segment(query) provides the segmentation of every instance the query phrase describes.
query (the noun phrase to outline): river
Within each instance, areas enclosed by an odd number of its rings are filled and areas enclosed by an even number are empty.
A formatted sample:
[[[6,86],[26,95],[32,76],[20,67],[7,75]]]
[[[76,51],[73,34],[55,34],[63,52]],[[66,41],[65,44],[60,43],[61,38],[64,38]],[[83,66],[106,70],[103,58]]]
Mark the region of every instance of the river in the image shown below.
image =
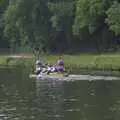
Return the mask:
[[[67,81],[49,80],[29,79],[29,71],[21,68],[1,68],[0,71],[0,120],[119,120],[120,118],[120,81],[118,80],[113,81],[109,80],[105,81],[106,80],[92,81],[87,80],[73,81]]]

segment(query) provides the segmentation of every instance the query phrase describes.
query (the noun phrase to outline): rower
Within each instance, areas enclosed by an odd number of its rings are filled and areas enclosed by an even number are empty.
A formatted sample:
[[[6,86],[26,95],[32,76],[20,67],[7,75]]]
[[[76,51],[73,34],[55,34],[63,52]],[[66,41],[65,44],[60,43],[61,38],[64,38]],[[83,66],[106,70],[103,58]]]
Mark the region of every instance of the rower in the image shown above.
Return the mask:
[[[55,65],[51,67],[49,67],[49,69],[47,73],[47,74],[55,72],[59,72],[57,73],[61,72],[60,73],[65,71],[64,65],[64,61],[62,56],[60,56],[60,57],[57,61]]]
[[[57,61],[57,64],[56,62],[55,68],[57,72],[64,72],[65,71],[64,64],[64,60],[62,56],[61,55]]]
[[[35,64],[36,64],[36,68],[34,72],[38,75],[43,69],[43,66],[41,61],[39,60],[37,60]]]

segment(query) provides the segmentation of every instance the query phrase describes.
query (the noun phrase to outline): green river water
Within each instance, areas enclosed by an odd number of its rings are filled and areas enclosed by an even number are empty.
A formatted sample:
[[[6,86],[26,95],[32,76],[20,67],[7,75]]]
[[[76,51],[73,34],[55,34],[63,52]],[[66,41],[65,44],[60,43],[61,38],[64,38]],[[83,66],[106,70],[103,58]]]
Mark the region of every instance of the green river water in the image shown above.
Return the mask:
[[[0,71],[0,120],[120,120],[120,82],[119,80],[113,81],[106,81],[102,80],[96,81],[83,80],[77,81],[72,81],[49,80],[29,79],[29,74],[28,70],[17,68],[1,68]]]

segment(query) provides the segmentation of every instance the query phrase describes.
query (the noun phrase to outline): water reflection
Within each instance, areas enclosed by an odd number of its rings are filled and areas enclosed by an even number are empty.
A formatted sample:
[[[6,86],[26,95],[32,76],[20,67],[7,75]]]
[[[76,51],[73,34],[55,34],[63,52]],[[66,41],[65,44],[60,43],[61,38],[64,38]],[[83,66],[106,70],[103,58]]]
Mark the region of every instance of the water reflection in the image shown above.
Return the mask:
[[[66,88],[65,98],[66,98],[65,100],[64,107],[65,105],[64,111],[65,109],[65,119],[68,120],[74,120],[75,117],[77,119],[75,120],[79,120],[80,117],[81,119],[82,120],[114,120],[115,117],[115,120],[120,120],[116,118],[116,114],[120,115],[118,112],[114,112],[111,110],[111,106],[113,109],[113,106],[116,108],[114,105],[116,102],[116,100],[117,96],[120,101],[120,92],[119,94],[120,88],[119,89],[120,82],[118,81],[104,81],[100,80],[102,81],[84,82],[86,81],[76,82],[72,83],[71,86],[68,82],[69,86],[69,88],[63,87]],[[71,101],[71,99],[74,99],[74,101]],[[120,106],[117,105],[118,106],[120,111]],[[72,90],[70,91],[68,93],[68,90]],[[68,94],[69,93],[71,94]]]
[[[59,81],[53,80],[55,81],[49,80],[41,80],[37,79],[36,82],[37,93],[39,105],[43,110],[42,110],[44,114],[43,113],[43,117],[46,116],[46,119],[57,120],[62,120],[63,118],[63,92],[64,92],[62,86],[63,88],[62,83],[63,82]]]
[[[0,73],[0,107],[1,105],[0,112],[0,119],[21,120],[47,120],[45,119],[54,120],[59,120],[63,119],[63,96],[62,84],[61,82],[51,81],[43,80],[45,81],[38,80],[34,80],[28,79],[28,75],[23,75],[23,70],[13,70],[12,72],[7,70],[7,71],[2,70]],[[8,77],[5,75],[6,73],[8,76]]]
[[[105,81],[101,80],[97,81],[87,81],[89,80],[69,82],[53,80],[38,80],[34,79],[32,80],[28,78],[28,73],[30,73],[25,70],[12,68],[14,69],[4,69],[0,70],[0,120],[119,120],[120,116],[120,81]]]

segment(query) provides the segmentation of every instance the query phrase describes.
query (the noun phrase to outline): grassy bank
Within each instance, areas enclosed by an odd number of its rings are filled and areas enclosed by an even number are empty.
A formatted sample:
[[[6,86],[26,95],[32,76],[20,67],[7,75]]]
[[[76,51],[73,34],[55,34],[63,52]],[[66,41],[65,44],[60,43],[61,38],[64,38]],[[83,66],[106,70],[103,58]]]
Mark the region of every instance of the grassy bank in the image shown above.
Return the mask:
[[[92,70],[97,70],[108,71],[106,70],[113,71],[120,71],[120,57],[119,53],[115,53],[111,54],[85,54],[69,55],[63,55],[65,62],[66,67],[70,69],[79,68],[77,69],[82,68]],[[14,66],[12,65],[23,66],[34,66],[35,59],[36,58],[32,56],[30,57],[16,57],[4,56],[0,56],[0,65],[9,65],[10,67],[10,65]],[[45,61],[45,62],[49,63],[53,63],[54,64],[59,57],[59,55],[42,55],[42,57]]]
[[[104,70],[108,70],[112,71],[114,70],[119,71],[120,69],[120,55],[118,54],[100,54],[102,55],[98,54],[78,54],[76,55],[64,55],[64,59],[66,64],[66,67],[73,69],[71,68],[82,68],[89,69]],[[51,62],[55,62],[57,60],[58,56],[48,55],[50,56],[44,56],[44,58]]]
[[[13,66],[26,67],[33,66],[35,61],[35,58],[32,56],[29,57],[29,56],[24,57],[26,56],[18,56],[14,55],[16,56],[4,55],[0,55],[0,66]]]

